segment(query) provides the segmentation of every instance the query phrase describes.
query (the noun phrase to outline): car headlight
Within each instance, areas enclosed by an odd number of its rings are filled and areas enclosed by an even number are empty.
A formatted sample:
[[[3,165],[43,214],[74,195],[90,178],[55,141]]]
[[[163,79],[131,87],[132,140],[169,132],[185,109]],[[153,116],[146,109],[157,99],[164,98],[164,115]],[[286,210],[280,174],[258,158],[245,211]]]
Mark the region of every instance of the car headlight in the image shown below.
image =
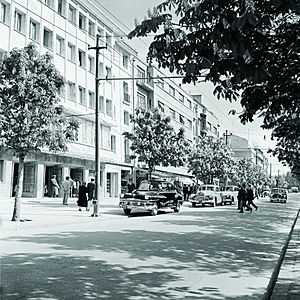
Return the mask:
[[[150,198],[150,196],[146,195],[145,198],[145,200],[149,200]]]
[[[125,194],[123,193],[121,193],[120,196],[120,198],[124,198]]]

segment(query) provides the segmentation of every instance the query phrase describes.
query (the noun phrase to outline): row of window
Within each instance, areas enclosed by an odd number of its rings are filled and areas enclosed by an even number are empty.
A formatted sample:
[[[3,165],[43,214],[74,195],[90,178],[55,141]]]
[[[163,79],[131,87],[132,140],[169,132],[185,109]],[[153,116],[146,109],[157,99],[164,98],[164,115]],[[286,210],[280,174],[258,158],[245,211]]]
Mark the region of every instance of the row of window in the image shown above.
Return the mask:
[[[183,125],[187,126],[188,128],[192,129],[192,121],[187,118],[186,118],[181,114],[178,113],[179,117],[179,122]],[[172,119],[177,120],[177,114],[175,110],[169,107],[169,112]],[[165,106],[162,102],[158,101],[158,106],[159,110],[163,113],[165,113]]]

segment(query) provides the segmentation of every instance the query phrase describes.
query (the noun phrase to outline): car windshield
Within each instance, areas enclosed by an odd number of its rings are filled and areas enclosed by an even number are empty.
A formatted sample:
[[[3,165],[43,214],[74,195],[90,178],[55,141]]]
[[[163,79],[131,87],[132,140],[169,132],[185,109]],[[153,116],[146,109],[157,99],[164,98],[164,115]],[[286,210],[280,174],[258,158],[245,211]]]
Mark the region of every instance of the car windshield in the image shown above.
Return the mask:
[[[153,181],[155,182],[142,181],[144,182],[141,182],[138,189],[141,190],[156,190],[165,191],[174,190],[174,186],[171,183],[167,182]]]
[[[214,191],[214,187],[212,186],[202,186],[201,185],[200,190],[213,191]]]
[[[286,193],[286,190],[284,189],[272,189],[272,193]]]

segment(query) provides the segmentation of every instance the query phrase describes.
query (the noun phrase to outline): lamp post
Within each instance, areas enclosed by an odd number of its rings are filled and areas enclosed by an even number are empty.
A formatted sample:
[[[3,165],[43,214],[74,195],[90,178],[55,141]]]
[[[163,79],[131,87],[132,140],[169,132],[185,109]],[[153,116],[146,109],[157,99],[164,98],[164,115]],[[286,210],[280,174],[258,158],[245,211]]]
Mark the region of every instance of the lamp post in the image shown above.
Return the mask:
[[[95,197],[93,201],[94,207],[93,214],[90,216],[94,217],[98,217],[99,213],[100,188],[101,187],[100,176],[100,155],[99,150],[100,142],[99,144],[100,138],[100,132],[99,109],[99,81],[100,83],[99,76],[99,54],[101,49],[106,49],[107,47],[108,46],[102,47],[99,46],[100,35],[98,33],[96,36],[96,46],[94,47],[88,47],[89,50],[95,50],[96,52],[96,59],[95,82]]]

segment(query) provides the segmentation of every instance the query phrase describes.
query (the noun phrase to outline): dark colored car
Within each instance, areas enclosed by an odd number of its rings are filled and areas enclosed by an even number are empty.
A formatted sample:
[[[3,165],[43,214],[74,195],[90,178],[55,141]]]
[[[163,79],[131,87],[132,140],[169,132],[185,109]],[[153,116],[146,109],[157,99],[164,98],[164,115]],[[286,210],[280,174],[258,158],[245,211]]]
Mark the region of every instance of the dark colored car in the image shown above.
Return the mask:
[[[270,202],[282,202],[286,203],[287,201],[287,190],[284,188],[274,188],[271,190],[270,197]]]
[[[155,216],[160,209],[170,208],[174,210],[174,212],[179,212],[181,206],[183,202],[182,195],[178,193],[175,187],[171,182],[159,180],[145,180],[140,183],[138,188],[131,193],[125,193],[121,194],[120,199],[119,205],[123,210],[125,214],[129,214],[135,209],[142,209],[150,212],[151,215]]]

